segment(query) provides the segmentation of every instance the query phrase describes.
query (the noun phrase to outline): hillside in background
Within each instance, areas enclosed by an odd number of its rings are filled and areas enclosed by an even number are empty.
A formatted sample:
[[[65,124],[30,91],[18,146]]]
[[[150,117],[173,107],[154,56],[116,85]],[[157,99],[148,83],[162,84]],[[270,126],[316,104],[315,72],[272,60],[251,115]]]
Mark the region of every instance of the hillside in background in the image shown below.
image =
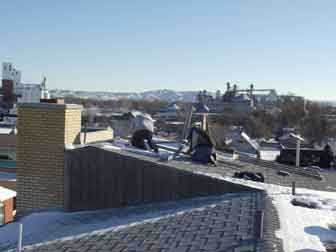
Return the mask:
[[[157,90],[153,90],[141,92],[101,92],[79,91],[64,90],[58,89],[50,90],[50,92],[52,97],[75,97],[87,99],[113,100],[124,99],[143,100],[147,100],[151,101],[156,100],[161,100],[169,102],[179,101],[190,102],[194,102],[199,91],[177,91],[165,89]]]

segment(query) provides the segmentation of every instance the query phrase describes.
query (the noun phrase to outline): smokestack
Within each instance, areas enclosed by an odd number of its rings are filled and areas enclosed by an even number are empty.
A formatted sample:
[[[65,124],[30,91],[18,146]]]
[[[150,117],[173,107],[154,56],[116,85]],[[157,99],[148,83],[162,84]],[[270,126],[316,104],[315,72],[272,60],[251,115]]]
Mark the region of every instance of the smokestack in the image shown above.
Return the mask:
[[[250,98],[252,98],[253,94],[254,85],[252,84],[250,84]]]

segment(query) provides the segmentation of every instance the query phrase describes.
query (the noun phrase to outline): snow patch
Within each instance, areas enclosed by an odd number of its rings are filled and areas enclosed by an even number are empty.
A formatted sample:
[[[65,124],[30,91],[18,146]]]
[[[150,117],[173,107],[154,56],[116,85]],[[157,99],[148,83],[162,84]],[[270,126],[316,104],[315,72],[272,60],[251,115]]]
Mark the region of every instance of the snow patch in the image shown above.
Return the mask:
[[[283,240],[284,249],[286,252],[301,251],[326,251],[323,242],[332,241],[336,240],[336,232],[330,229],[329,225],[336,222],[336,212],[331,210],[312,209],[295,206],[290,203],[294,197],[291,195],[280,195],[282,196],[272,197],[273,203],[277,209],[280,221],[280,229],[276,233],[277,236]]]
[[[20,219],[16,222],[11,223],[0,228],[0,251],[16,247],[19,223],[23,223],[23,242],[24,246],[59,240],[73,239],[74,236],[79,237],[83,235],[106,232],[112,230],[116,230],[144,223],[153,222],[161,219],[179,215],[187,212],[200,211],[207,207],[214,207],[237,196],[237,194],[226,194],[228,195],[198,198],[174,202],[160,203],[129,207],[118,209],[110,209],[93,211],[73,212],[54,212],[50,211],[33,213]]]
[[[291,188],[282,186],[245,180],[223,176],[218,174],[200,173],[209,175],[213,177],[263,190],[268,194],[277,210],[280,221],[280,229],[276,232],[276,236],[281,239],[282,239],[285,252],[311,251],[322,252],[326,251],[324,244],[325,244],[331,241],[336,241],[336,231],[331,228],[331,225],[336,224],[336,192],[330,192],[313,190],[302,188],[296,188],[296,197],[291,194]],[[320,207],[317,209],[305,208],[292,205],[291,202],[294,198],[303,199],[309,202],[314,202]]]
[[[299,197],[293,197],[292,201],[291,201],[293,205],[300,206],[317,209],[336,210],[336,199],[325,198],[320,196],[321,195],[306,194],[308,195],[297,196]]]
[[[16,192],[14,191],[0,186],[0,202],[4,201],[11,198],[16,197]]]

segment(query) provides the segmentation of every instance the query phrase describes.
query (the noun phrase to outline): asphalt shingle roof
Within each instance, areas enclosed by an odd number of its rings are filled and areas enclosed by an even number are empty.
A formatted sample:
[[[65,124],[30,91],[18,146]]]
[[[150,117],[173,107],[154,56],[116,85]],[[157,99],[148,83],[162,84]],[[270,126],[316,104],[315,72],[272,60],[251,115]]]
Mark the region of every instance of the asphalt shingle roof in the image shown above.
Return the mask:
[[[267,214],[263,224],[273,228],[264,233],[265,239],[260,239],[261,226],[260,211],[265,211],[266,201],[265,194],[261,192],[254,192],[248,193],[233,194],[227,198],[215,197],[206,204],[199,208],[192,209],[185,212],[171,215],[151,221],[115,229],[97,231],[50,242],[27,247],[24,251],[45,252],[50,251],[54,252],[63,251],[156,251],[164,252],[173,251],[187,252],[192,251],[227,251],[231,252],[278,251],[282,250],[281,243],[275,238],[273,230],[276,226],[276,220],[272,219],[277,216]]]

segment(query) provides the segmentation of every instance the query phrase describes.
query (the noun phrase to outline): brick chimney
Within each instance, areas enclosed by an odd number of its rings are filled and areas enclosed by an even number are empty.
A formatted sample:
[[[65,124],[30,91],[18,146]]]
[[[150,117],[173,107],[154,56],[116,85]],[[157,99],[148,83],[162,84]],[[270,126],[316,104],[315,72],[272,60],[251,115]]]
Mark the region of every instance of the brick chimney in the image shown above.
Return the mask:
[[[78,143],[80,137],[81,123],[81,106],[68,104],[38,103],[24,103],[18,105],[18,133],[17,156],[17,204],[18,210],[25,210],[40,209],[54,207],[58,208],[63,207],[64,177],[64,150],[66,144]]]

